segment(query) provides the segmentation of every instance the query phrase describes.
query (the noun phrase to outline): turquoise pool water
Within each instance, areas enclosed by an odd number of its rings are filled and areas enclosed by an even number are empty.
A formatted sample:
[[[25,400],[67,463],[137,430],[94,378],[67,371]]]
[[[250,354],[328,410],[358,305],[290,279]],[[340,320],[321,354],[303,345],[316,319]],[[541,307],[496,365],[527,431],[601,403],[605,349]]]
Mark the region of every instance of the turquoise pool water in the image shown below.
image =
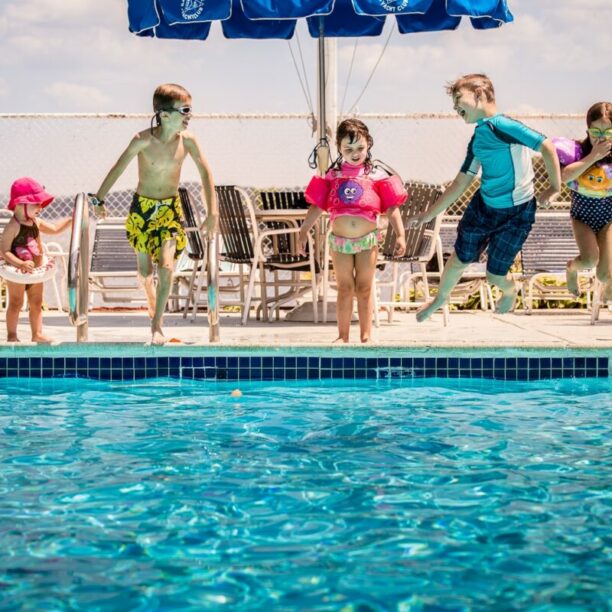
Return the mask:
[[[40,380],[2,379],[0,385],[0,609],[105,610],[413,610],[522,609],[606,610],[611,600],[612,382],[606,378],[523,383],[430,379],[407,381],[241,383],[242,398],[230,397],[234,385],[160,379],[121,383],[71,379]]]

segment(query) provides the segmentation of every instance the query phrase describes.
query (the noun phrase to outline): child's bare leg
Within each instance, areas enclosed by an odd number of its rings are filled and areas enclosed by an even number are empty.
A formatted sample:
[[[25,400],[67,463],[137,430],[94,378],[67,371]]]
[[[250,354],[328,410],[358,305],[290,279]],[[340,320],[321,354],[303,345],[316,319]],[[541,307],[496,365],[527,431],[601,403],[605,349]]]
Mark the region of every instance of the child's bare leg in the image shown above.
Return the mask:
[[[176,249],[176,240],[172,239],[164,242],[160,251],[160,260],[158,266],[158,280],[154,314],[151,325],[152,339],[152,344],[163,344],[166,340],[162,330],[162,321],[171,287],[174,268],[174,257]]]
[[[25,285],[7,281],[8,297],[8,305],[6,315],[7,337],[7,342],[19,342],[17,331],[19,316],[24,303]]]
[[[603,300],[608,301],[612,301],[612,222],[603,228],[597,235],[597,239],[599,248],[599,259],[596,272],[598,278],[604,286]]]
[[[597,263],[599,256],[599,251],[598,238],[590,227],[579,221],[572,219],[572,225],[574,234],[579,250],[579,256],[567,262],[566,273],[567,284],[569,292],[578,297],[580,293],[578,282],[578,274],[580,270],[593,268]],[[605,232],[605,228],[600,233]]]
[[[434,299],[417,310],[416,316],[417,322],[422,322],[430,318],[435,311],[445,305],[449,298],[451,292],[459,281],[467,265],[460,261],[454,252],[446,263],[441,278],[438,293]]]
[[[33,343],[34,342],[45,344],[53,341],[51,339],[43,335],[42,330],[43,318],[42,314],[43,292],[44,283],[38,283],[31,285],[27,291],[29,311],[29,318]]]
[[[354,266],[354,256],[350,254],[338,253],[332,250],[331,254],[337,283],[337,296],[336,311],[338,326],[339,341],[346,343],[349,341],[349,334],[353,308],[353,298],[355,289]]]
[[[142,287],[144,289],[148,305],[148,313],[150,318],[154,317],[156,301],[155,290],[154,267],[150,255],[146,253],[137,253],[138,275],[139,283]]]
[[[497,301],[496,308],[496,312],[503,314],[510,312],[514,308],[517,292],[515,283],[511,277],[507,275],[506,276],[496,275],[487,272],[487,281],[492,284],[496,285],[502,292],[502,297]]]
[[[355,255],[355,289],[360,328],[360,338],[362,343],[369,342],[371,333],[372,319],[372,287],[374,274],[375,274],[378,251],[377,247]]]

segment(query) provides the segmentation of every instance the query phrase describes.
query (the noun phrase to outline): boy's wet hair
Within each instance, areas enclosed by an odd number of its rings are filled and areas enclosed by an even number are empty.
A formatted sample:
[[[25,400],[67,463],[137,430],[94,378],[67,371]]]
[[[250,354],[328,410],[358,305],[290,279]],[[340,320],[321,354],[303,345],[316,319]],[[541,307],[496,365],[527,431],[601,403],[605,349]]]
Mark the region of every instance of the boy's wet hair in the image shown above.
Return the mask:
[[[177,84],[167,83],[157,87],[153,95],[153,108],[156,113],[172,106],[176,100],[187,103],[191,100],[191,94],[183,87]]]
[[[601,119],[612,123],[612,102],[597,102],[589,108],[586,114],[586,120],[587,128],[591,127],[593,123]],[[592,149],[591,141],[588,135],[585,139],[580,142],[584,156],[588,155]],[[609,155],[601,161],[605,163],[612,163],[612,155]]]
[[[349,142],[353,143],[362,137],[366,140],[367,146],[367,155],[365,161],[366,170],[370,170],[372,165],[371,158],[371,148],[374,142],[367,126],[361,120],[354,118],[350,118],[342,121],[338,126],[336,132],[336,145],[339,155],[332,167],[339,167],[342,159],[341,152],[341,143],[344,138],[349,137]]]
[[[493,84],[487,75],[479,73],[473,73],[461,77],[453,82],[448,83],[446,86],[446,91],[448,95],[454,98],[457,93],[462,89],[470,91],[474,93],[481,92],[483,93],[487,102],[495,102],[495,94]]]

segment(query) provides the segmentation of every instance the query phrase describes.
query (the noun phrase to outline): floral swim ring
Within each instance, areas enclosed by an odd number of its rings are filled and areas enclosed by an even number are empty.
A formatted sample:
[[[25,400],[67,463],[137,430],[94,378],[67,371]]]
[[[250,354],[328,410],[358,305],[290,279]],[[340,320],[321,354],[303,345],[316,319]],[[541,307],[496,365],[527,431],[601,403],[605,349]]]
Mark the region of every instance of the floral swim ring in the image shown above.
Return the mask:
[[[42,265],[27,271],[25,271],[10,264],[0,259],[0,276],[2,279],[20,284],[35,284],[44,282],[54,277],[57,270],[55,263],[55,259],[44,257]]]

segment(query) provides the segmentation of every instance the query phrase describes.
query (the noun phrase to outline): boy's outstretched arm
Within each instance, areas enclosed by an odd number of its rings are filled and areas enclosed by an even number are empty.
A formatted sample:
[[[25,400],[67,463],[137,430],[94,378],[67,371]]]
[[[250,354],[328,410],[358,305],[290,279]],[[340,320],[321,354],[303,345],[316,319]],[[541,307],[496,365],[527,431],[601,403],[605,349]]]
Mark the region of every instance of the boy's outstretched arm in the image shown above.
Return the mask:
[[[193,160],[201,177],[203,202],[205,202],[207,208],[206,229],[208,237],[213,237],[217,231],[218,227],[218,207],[212,174],[207,161],[202,152],[198,142],[194,135],[184,133],[184,144],[185,148]]]
[[[407,226],[417,227],[432,220],[439,214],[446,210],[452,204],[465,192],[476,176],[462,172],[459,172],[453,181],[440,197],[436,201],[430,209],[412,217],[407,220]]]
[[[140,134],[137,134],[132,140],[113,166],[108,173],[95,195],[98,200],[103,202],[106,196],[112,187],[125,170],[132,160],[146,145]],[[105,218],[107,215],[106,210],[103,205],[93,207],[97,218]]]
[[[545,139],[542,144],[539,150],[542,156],[547,171],[549,183],[549,187],[540,193],[537,198],[539,204],[546,207],[550,202],[555,200],[559,195],[561,188],[561,173],[559,159],[554,145],[550,139]]]

